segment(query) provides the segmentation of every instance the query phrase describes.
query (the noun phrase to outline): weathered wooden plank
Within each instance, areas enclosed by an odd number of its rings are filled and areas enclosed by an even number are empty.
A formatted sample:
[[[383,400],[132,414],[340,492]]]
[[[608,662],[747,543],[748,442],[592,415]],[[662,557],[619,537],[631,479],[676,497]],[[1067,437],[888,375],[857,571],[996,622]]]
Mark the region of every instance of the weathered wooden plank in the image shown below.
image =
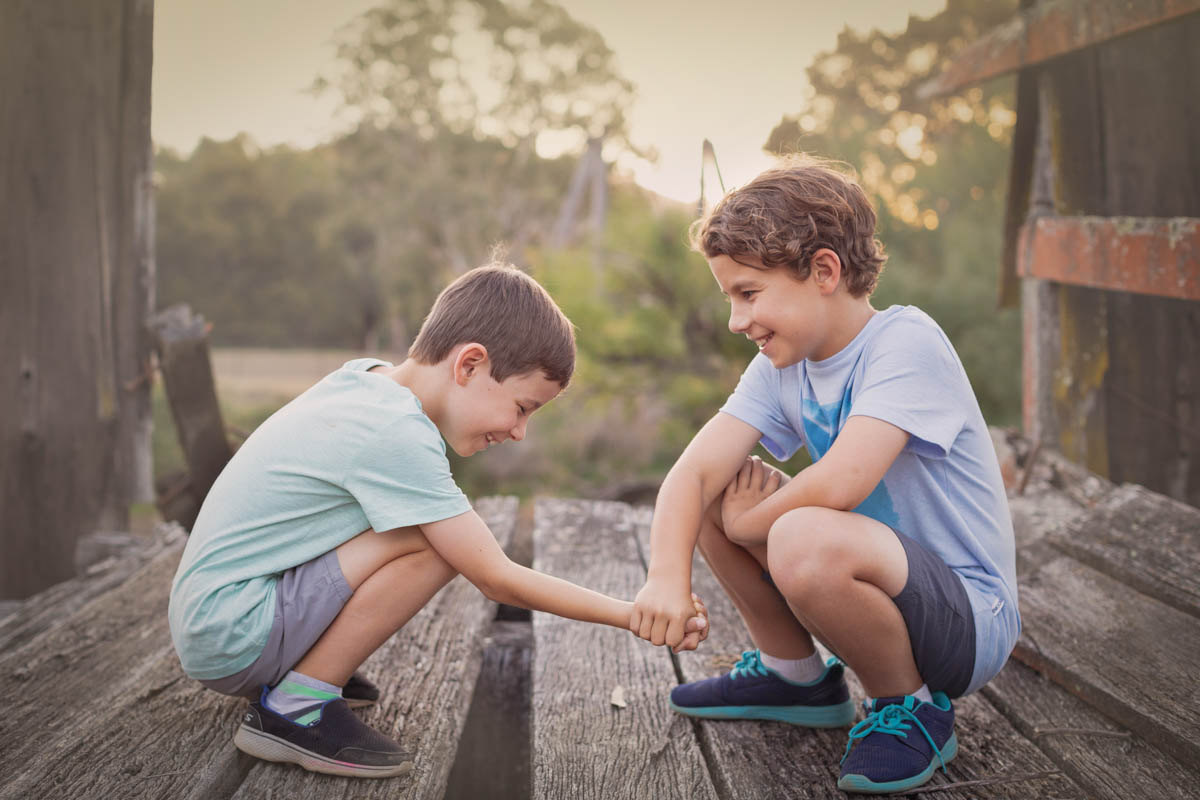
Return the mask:
[[[230,743],[244,702],[209,691],[183,675],[170,643],[139,664],[131,666],[137,677],[117,693],[108,693],[106,701],[81,709],[68,705],[42,704],[36,747],[0,790],[0,798],[56,797],[137,800],[171,797],[195,799],[227,796],[250,769],[253,759],[238,752]],[[46,718],[53,713],[59,720]]]
[[[364,722],[392,737],[416,754],[411,774],[393,779],[367,780],[316,775],[294,766],[256,762],[234,796],[238,799],[320,797],[326,800],[380,798],[437,798],[443,795],[482,660],[481,640],[495,614],[496,606],[461,576],[454,579],[435,599],[368,660],[363,671],[381,688],[380,702],[364,712]],[[504,547],[511,538],[517,517],[517,499],[508,497],[481,499],[475,506]]]
[[[805,798],[845,798],[836,785],[847,740],[847,730],[814,730],[776,722],[696,720],[714,781],[723,797],[776,798],[786,800]],[[1032,779],[1021,777],[1055,770],[1055,766],[978,695],[955,701],[959,756],[949,765],[947,773],[938,772],[928,786],[939,789],[933,798],[1006,798],[1050,792],[1055,797],[1086,797],[1066,776]],[[743,650],[753,647],[736,610],[700,556],[693,561],[692,589],[703,598],[710,612],[711,630],[709,638],[696,652],[678,655],[683,681],[699,680],[728,670]],[[866,695],[854,673],[846,671],[852,697],[858,705]],[[644,553],[648,553],[648,513],[638,530]],[[995,782],[952,789],[947,784],[978,780]]]
[[[1067,556],[1054,556],[1052,550],[1040,567],[1023,577],[1020,594],[1024,632],[1014,655],[1183,763],[1200,763],[1200,671],[1194,655],[1200,653],[1200,621],[1163,604]]]
[[[178,527],[165,529],[164,537],[158,535],[143,547],[132,549],[119,558],[107,559],[88,568],[78,577],[56,584],[29,598],[16,607],[11,615],[0,618],[0,652],[9,652],[20,647],[37,635],[67,621],[76,612],[95,599],[122,585],[136,572],[170,545],[178,542],[182,532]]]
[[[169,584],[179,561],[182,543],[167,548],[120,587],[92,601],[68,619],[0,657],[0,696],[20,699],[9,703],[0,719],[0,775],[45,774],[56,765],[46,759],[55,736],[75,737],[124,697],[137,696],[148,669],[172,650],[166,621]]]
[[[1009,22],[989,32],[965,48],[940,75],[919,87],[918,95],[925,98],[941,96],[973,84],[1102,43],[1111,39],[1200,10],[1200,3],[1195,0],[1144,0],[1134,3],[1123,0],[1050,0],[1033,5]]]
[[[0,598],[24,598],[73,576],[72,554],[77,538],[93,531],[105,511],[114,513],[110,524],[118,527],[131,499],[126,493],[137,445],[149,443],[136,424],[148,421],[145,386],[128,387],[143,367],[126,346],[130,326],[139,324],[148,305],[149,285],[129,286],[148,277],[144,264],[136,262],[131,240],[150,241],[141,203],[133,195],[138,181],[148,177],[152,5],[146,0],[99,0],[82,4],[68,0],[0,2],[0,70],[6,86],[0,97],[0,194],[5,200],[0,232],[0,389],[5,414],[0,415]],[[146,156],[141,164],[124,159],[125,153],[140,145]]]
[[[1081,216],[1077,217],[1038,217],[1027,222],[1021,232],[1017,267],[1020,275],[1093,288],[1164,296],[1187,300],[1200,300],[1200,220],[1193,217],[1158,218]]]
[[[1050,543],[1091,567],[1192,616],[1200,617],[1200,510],[1133,484],[1125,484],[1106,497],[1091,512],[1068,523],[1063,530],[1048,536]]]
[[[1010,661],[1003,671],[983,689],[984,696],[1025,736],[1033,740],[1061,769],[1086,790],[1087,796],[1099,800],[1125,800],[1136,797],[1152,797],[1167,800],[1194,798],[1200,779],[1200,765],[1186,767],[1163,754],[1034,671],[1016,661]]]
[[[243,701],[206,690],[183,675],[169,639],[166,622],[167,593],[182,547],[174,544],[124,584],[0,660],[0,686],[6,698],[18,698],[0,719],[0,774],[11,776],[0,788],[0,797],[144,798],[179,797],[195,800],[230,796],[253,768],[264,777],[258,785],[280,786],[284,797],[303,796],[292,787],[300,769],[261,764],[239,753],[231,744]],[[420,738],[415,780],[407,797],[440,796],[478,669],[475,638],[496,608],[462,579],[457,579],[367,663],[366,669],[385,693],[373,724],[388,730],[408,716],[405,740]],[[476,506],[503,544],[511,535],[517,512],[516,498],[484,498]],[[344,792],[359,796],[347,779]]]
[[[676,681],[669,654],[636,639],[626,631],[583,624],[540,613],[534,613],[535,655],[533,678],[533,797],[538,798],[717,798],[689,720],[669,711],[665,696]],[[632,598],[644,581],[644,570],[638,552],[631,508],[623,504],[603,502],[540,500],[535,508],[535,568],[618,597]],[[628,707],[618,709],[610,704],[611,691],[620,686]]]

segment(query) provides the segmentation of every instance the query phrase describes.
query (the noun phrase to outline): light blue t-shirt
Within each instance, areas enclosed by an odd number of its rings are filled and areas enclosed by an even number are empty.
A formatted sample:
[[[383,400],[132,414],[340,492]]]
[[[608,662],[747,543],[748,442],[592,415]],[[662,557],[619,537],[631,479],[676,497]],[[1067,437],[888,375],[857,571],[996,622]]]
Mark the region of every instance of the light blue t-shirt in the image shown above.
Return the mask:
[[[909,432],[910,440],[878,485],[855,511],[873,518],[920,542],[962,577],[974,613],[976,633],[976,663],[968,692],[977,690],[1002,668],[1020,633],[1012,521],[994,447],[966,374],[947,336],[929,316],[913,306],[894,306],[876,314],[844,349],[822,361],[806,361],[777,370],[764,355],[755,356],[722,410],[761,431],[761,443],[776,459],[787,460],[804,444],[815,463],[826,453],[851,415],[878,418]]]
[[[275,612],[275,587],[280,573],[327,553],[367,529],[384,530],[446,519],[468,511],[471,504],[452,479],[442,436],[411,391],[387,377],[366,370],[390,363],[374,359],[359,359],[346,363],[271,416],[244,442],[212,486],[191,533],[172,585],[169,612],[171,635],[186,674],[198,679],[214,679],[232,675],[256,661],[270,634]]]

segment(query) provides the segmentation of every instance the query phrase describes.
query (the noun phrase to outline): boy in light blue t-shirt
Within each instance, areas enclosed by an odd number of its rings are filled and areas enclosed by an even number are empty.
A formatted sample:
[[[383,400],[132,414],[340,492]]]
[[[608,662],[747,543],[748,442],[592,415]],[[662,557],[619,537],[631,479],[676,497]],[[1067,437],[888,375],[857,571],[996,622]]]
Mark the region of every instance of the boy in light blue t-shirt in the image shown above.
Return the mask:
[[[172,586],[169,611],[172,638],[186,673],[216,691],[253,698],[233,739],[238,749],[262,759],[294,763],[314,771],[358,777],[386,777],[409,771],[413,758],[394,741],[362,723],[349,708],[374,702],[379,692],[355,670],[459,572],[494,601],[628,629],[632,605],[510,562],[452,478],[445,450],[447,443],[462,457],[525,435],[530,415],[562,392],[574,370],[575,344],[572,326],[542,287],[515,267],[489,266],[467,272],[440,294],[405,361],[398,365],[370,358],[348,362],[273,415],[246,440],[209,491],[188,542]],[[693,649],[707,632],[698,601],[680,649]]]
[[[856,671],[869,696],[866,718],[851,730],[838,784],[844,791],[899,792],[921,785],[958,752],[951,699],[975,691],[1000,671],[1020,634],[1011,519],[995,452],[968,379],[949,340],[933,320],[915,307],[872,308],[869,299],[885,259],[874,236],[875,213],[856,183],[817,160],[796,156],[728,195],[693,228],[693,240],[731,304],[729,329],[756,341],[760,350],[723,408],[695,437],[669,473],[657,498],[647,582],[634,601],[633,630],[656,644],[681,642],[689,612],[691,555],[697,544],[737,607],[755,644],[729,674],[675,688],[671,708],[698,717],[773,719],[814,727],[843,727],[855,719],[841,663]],[[791,479],[749,454],[757,443],[782,460],[805,446],[814,463]],[[822,663],[813,638],[826,644],[841,660]]]

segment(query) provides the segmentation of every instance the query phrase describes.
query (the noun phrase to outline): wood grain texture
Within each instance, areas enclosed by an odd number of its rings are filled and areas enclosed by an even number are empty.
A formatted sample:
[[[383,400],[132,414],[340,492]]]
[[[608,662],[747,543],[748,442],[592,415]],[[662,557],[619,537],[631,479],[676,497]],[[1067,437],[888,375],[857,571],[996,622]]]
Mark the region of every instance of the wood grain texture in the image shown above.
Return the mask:
[[[381,700],[362,715],[365,723],[395,739],[416,755],[411,774],[391,779],[367,780],[312,774],[294,766],[256,762],[234,796],[236,800],[307,797],[359,799],[438,798],[444,793],[464,721],[469,709],[482,658],[481,641],[495,615],[496,605],[459,575],[366,662],[362,671],[381,688]],[[502,547],[508,543],[515,527],[518,503],[514,497],[480,499],[474,506],[495,534]]]
[[[131,549],[116,559],[109,559],[94,565],[79,576],[56,584],[23,601],[7,616],[0,618],[0,654],[19,648],[36,636],[67,621],[77,612],[93,600],[124,584],[131,576],[168,547],[179,542],[177,538],[165,539],[156,535],[155,539],[141,547]],[[170,537],[182,535],[182,530],[175,528]]]
[[[1195,617],[1200,617],[1200,510],[1134,484],[1126,484],[1114,490],[1086,515],[1077,518],[1049,537],[1051,543],[1080,561],[1158,600]]]
[[[849,729],[816,730],[774,722],[697,720],[715,782],[723,798],[845,798],[836,785]],[[1055,766],[978,695],[955,701],[959,756],[949,764],[947,773],[937,772],[928,787],[940,789],[932,796],[940,798],[1006,798],[1049,793],[1056,797],[1086,797],[1070,780],[1062,777],[950,789],[943,788],[948,784],[960,781],[998,778],[1054,770]],[[711,634],[696,652],[680,654],[678,660],[685,681],[695,681],[728,671],[744,649],[754,648],[736,610],[699,554],[693,560],[692,587],[704,600],[710,612]],[[852,671],[847,670],[847,680],[861,720],[864,690]],[[650,514],[639,517],[639,538],[643,553],[648,553]],[[829,651],[819,648],[827,659]]]
[[[1200,763],[1200,671],[1194,655],[1200,652],[1200,624],[1195,618],[1167,606],[1071,558],[1050,556],[1038,569],[1024,578],[1019,592],[1024,631],[1014,655],[1021,660],[1184,763]]]
[[[0,4],[0,70],[7,86],[0,96],[0,193],[5,199],[0,241],[0,393],[5,411],[0,421],[0,598],[24,598],[72,576],[75,539],[97,529],[106,511],[119,526],[130,504],[131,469],[146,462],[135,457],[135,446],[148,444],[148,385],[127,386],[141,373],[146,351],[138,333],[149,304],[148,263],[135,257],[151,244],[146,215],[149,186],[138,199],[134,183],[150,176],[149,102],[152,5],[146,0],[100,0],[83,4],[66,0],[17,0]],[[123,158],[128,149],[141,146],[141,161]]]
[[[669,711],[666,694],[677,681],[668,651],[637,639],[628,631],[584,624],[542,613],[534,613],[535,650],[533,676],[533,797],[548,800],[563,798],[713,798],[717,797],[690,721]],[[631,599],[643,583],[645,574],[635,540],[633,512],[627,504],[565,500],[540,500],[535,509],[534,568],[620,598]],[[615,708],[609,702],[616,686],[623,687],[627,708]]]
[[[1136,797],[1152,797],[1167,800],[1184,800],[1195,797],[1195,788],[1200,782],[1200,766],[1194,764],[1189,768],[1163,754],[1042,676],[1017,661],[1010,661],[1003,671],[984,688],[982,694],[1025,736],[1033,740],[1061,769],[1086,790],[1087,796],[1099,800],[1125,800]]]
[[[61,753],[93,730],[103,730],[111,708],[135,702],[145,689],[147,677],[164,658],[175,658],[167,627],[167,603],[170,582],[182,552],[182,544],[175,544],[164,551],[116,589],[92,601],[63,622],[41,633],[0,659],[0,693],[7,698],[20,698],[20,702],[10,704],[0,719],[0,774],[38,777],[53,774],[60,766]],[[13,782],[6,782],[0,797],[38,796],[13,791]],[[181,675],[176,660],[175,673]]]
[[[0,773],[9,776],[0,788],[0,798],[60,797],[109,799],[170,797],[197,800],[230,796],[241,787],[241,796],[293,797],[310,795],[401,797],[441,796],[479,667],[479,637],[494,615],[495,605],[462,578],[455,579],[409,625],[374,654],[363,668],[382,689],[381,703],[366,714],[368,723],[397,737],[418,754],[414,775],[389,781],[363,782],[312,776],[295,767],[265,764],[238,753],[231,741],[244,701],[208,691],[182,673],[167,630],[166,608],[170,582],[181,555],[182,543],[171,544],[124,583],[0,658],[0,690],[5,698],[19,698],[0,719]],[[503,546],[511,536],[517,513],[516,498],[485,498],[475,505]]]

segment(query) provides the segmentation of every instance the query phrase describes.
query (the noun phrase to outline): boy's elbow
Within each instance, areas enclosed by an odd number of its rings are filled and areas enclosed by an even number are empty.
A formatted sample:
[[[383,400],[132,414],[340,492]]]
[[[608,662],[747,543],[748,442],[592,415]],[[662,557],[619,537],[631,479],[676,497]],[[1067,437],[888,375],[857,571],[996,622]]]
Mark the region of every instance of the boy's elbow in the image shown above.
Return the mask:
[[[859,488],[850,481],[841,476],[822,474],[815,492],[815,501],[811,504],[839,511],[852,511],[861,504],[869,493],[863,494]]]
[[[514,605],[515,594],[512,588],[514,584],[512,573],[517,565],[505,558],[505,564],[497,565],[496,569],[488,570],[485,574],[479,575],[472,582],[486,598],[496,603]]]

